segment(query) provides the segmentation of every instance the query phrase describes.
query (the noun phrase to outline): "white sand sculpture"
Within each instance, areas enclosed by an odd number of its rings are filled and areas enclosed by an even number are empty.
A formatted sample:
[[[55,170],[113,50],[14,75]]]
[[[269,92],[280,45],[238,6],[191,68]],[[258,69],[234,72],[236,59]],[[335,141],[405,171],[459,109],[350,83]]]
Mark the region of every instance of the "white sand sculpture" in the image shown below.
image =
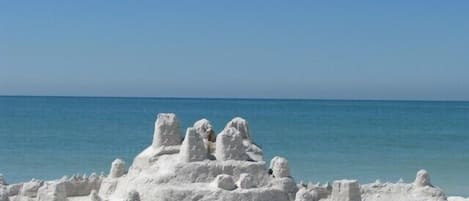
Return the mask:
[[[119,159],[116,159],[112,162],[110,171],[109,176],[109,177],[113,178],[117,178],[120,177],[125,174],[126,169],[125,168],[125,162],[123,160]]]
[[[214,142],[215,140],[215,132],[209,120],[205,119],[201,119],[201,120],[196,121],[193,126],[203,139],[209,141]]]
[[[104,200],[126,200],[130,189],[135,189],[138,193],[139,199],[143,201],[172,200],[258,200],[274,201],[279,200],[288,201],[288,195],[280,186],[276,186],[272,181],[277,179],[270,176],[265,166],[265,161],[259,161],[249,157],[246,150],[250,148],[253,143],[244,143],[240,132],[234,127],[227,127],[217,136],[213,153],[207,152],[204,140],[212,142],[207,132],[214,132],[207,119],[199,121],[191,128],[187,129],[186,134],[183,141],[176,144],[161,143],[158,141],[175,142],[167,139],[180,139],[179,127],[174,114],[159,114],[157,120],[153,144],[146,149],[135,158],[126,175],[116,178],[107,177],[103,181],[99,194]],[[246,128],[247,123],[240,123]],[[250,130],[243,130],[246,135]],[[263,152],[256,152],[251,155],[259,154]],[[114,187],[105,187],[112,186],[105,183],[111,183]],[[236,185],[236,181],[241,186]]]
[[[202,137],[207,153],[210,154],[214,153],[216,145],[215,143],[216,139],[216,137],[214,129],[209,120],[205,119],[201,119],[201,120],[196,121],[193,126],[197,133]]]
[[[245,148],[243,145],[242,138],[239,131],[233,128],[227,128],[217,135],[216,141],[216,145],[215,156],[217,160],[225,161],[230,160],[247,160],[247,157],[246,153]]]
[[[179,131],[179,124],[178,119],[177,119],[175,114],[169,113],[160,113],[155,123],[155,128],[152,147],[157,148],[167,146],[180,145],[181,141],[181,139]]]
[[[181,161],[185,162],[189,162],[202,161],[206,159],[207,159],[208,153],[202,137],[199,133],[196,132],[196,129],[192,128],[188,128],[184,139],[180,148],[179,156]]]
[[[252,140],[251,137],[248,125],[248,122],[244,119],[240,117],[236,117],[226,124],[225,129],[232,128],[238,130],[243,140]]]
[[[428,172],[424,170],[419,170],[413,183],[405,183],[401,181],[396,183],[383,183],[377,182],[369,184],[359,185],[357,181],[353,180],[342,180],[334,181],[332,185],[309,184],[304,187],[305,190],[298,191],[298,200],[302,200],[301,197],[309,198],[309,195],[304,195],[309,192],[312,196],[314,201],[318,200],[325,201],[351,201],[355,200],[360,201],[447,201],[445,200],[454,201],[469,201],[461,197],[451,197],[447,198],[441,189],[432,185],[430,181]]]
[[[323,185],[310,183],[297,185],[291,176],[288,160],[277,156],[272,159],[268,169],[263,158],[263,152],[253,141],[247,121],[239,117],[232,119],[216,137],[212,126],[208,120],[204,119],[197,121],[192,128],[188,128],[182,141],[179,129],[179,122],[174,114],[159,114],[155,124],[155,130],[152,144],[136,156],[128,170],[123,160],[117,159],[113,161],[108,175],[73,176],[51,181],[33,180],[29,182],[8,185],[4,178],[0,175],[0,201],[161,201],[165,200],[184,201],[301,201],[457,201],[469,201],[469,199],[458,197],[451,197],[447,199],[442,190],[431,184],[428,172],[423,170],[419,171],[413,183],[376,183],[360,185],[354,180],[341,180]]]
[[[334,201],[361,201],[361,197],[360,188],[358,182],[355,180],[337,180],[339,181],[334,181],[332,189],[331,200]]]
[[[278,178],[289,177],[290,175],[289,167],[288,165],[288,161],[284,158],[280,157],[276,157],[271,161],[273,161],[272,166],[272,173],[274,177]]]
[[[363,200],[376,201],[389,201],[393,200],[408,201],[443,201],[447,200],[447,198],[443,191],[440,188],[432,186],[430,182],[429,175],[426,170],[420,170],[417,174],[414,183],[380,183],[376,182],[371,184],[364,185],[361,187],[362,191],[362,196]]]
[[[414,183],[415,186],[420,187],[431,186],[430,179],[430,177],[427,171],[425,170],[419,170],[417,173]]]
[[[227,123],[224,130],[227,130],[231,128],[237,130],[242,139],[242,142],[245,147],[246,155],[251,159],[257,161],[263,161],[263,153],[262,151],[257,145],[253,144],[253,140],[250,133],[248,122],[244,119],[240,117],[236,117]]]

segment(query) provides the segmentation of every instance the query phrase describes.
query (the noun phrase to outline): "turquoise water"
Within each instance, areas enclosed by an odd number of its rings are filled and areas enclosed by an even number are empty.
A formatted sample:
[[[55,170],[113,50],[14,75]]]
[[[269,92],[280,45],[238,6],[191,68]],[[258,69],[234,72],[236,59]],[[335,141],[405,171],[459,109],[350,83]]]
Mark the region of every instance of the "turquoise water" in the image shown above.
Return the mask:
[[[233,116],[242,116],[249,121],[253,138],[264,150],[266,159],[270,160],[275,154],[289,158],[292,173],[296,180],[322,182],[342,178],[355,178],[363,182],[372,182],[379,178],[383,181],[397,181],[401,177],[406,181],[412,181],[418,168],[426,168],[431,173],[433,183],[453,195],[469,195],[469,102],[372,101],[298,100],[195,99],[145,98],[88,98],[66,97],[0,97],[0,171],[10,183],[28,180],[32,178],[51,179],[76,173],[86,173],[108,171],[111,161],[118,156],[130,163],[132,158],[151,143],[156,114],[160,112],[175,112],[178,116],[184,129],[200,118],[209,118],[218,132]]]

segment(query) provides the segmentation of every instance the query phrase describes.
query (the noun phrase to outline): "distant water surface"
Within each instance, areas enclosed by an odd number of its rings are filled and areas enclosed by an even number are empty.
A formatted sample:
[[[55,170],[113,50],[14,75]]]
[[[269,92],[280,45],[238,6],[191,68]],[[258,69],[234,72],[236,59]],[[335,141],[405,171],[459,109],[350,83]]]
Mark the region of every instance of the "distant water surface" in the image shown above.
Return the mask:
[[[134,156],[151,144],[156,114],[162,112],[175,112],[181,123],[181,133],[198,119],[205,118],[210,120],[218,133],[229,120],[236,116],[245,117],[249,122],[254,141],[263,147],[266,160],[270,160],[274,155],[284,156],[289,160],[292,174],[297,181],[323,182],[343,178],[357,178],[361,183],[372,182],[378,179],[382,181],[397,181],[401,177],[407,182],[412,181],[418,169],[424,168],[429,171],[434,184],[444,189],[448,194],[469,196],[469,102],[377,101],[294,100],[202,99],[144,98],[95,98],[73,97],[0,97],[0,171],[10,183],[29,180],[32,178],[53,179],[77,173],[107,172],[113,159],[122,158],[130,164]]]

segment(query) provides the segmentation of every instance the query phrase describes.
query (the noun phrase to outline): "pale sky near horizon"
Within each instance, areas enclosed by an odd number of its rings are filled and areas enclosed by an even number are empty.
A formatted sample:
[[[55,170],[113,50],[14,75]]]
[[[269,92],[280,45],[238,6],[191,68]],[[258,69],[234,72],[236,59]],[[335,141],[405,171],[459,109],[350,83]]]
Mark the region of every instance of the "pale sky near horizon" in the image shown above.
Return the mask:
[[[0,6],[0,95],[108,96],[207,97],[344,99],[400,99],[423,100],[469,100],[469,1],[240,1],[47,1],[1,1]]]

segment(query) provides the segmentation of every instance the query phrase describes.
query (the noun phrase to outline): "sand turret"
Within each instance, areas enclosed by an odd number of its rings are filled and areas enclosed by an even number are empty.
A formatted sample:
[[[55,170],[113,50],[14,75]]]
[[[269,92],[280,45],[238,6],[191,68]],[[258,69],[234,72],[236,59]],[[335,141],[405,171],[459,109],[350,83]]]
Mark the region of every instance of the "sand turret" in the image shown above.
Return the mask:
[[[240,117],[236,117],[226,124],[225,129],[232,128],[234,128],[238,130],[243,140],[247,140],[252,141],[249,129],[248,122],[244,119]]]
[[[209,120],[205,119],[200,119],[194,123],[193,128],[195,128],[198,134],[199,133],[203,139],[208,141],[215,142],[216,138],[214,129]]]
[[[115,159],[112,163],[109,175],[110,178],[116,178],[120,177],[125,174],[126,170],[125,163],[123,160],[119,159]]]
[[[206,159],[207,157],[207,153],[202,137],[197,133],[195,128],[188,128],[183,142],[180,148],[179,156],[182,161],[187,162],[201,161]]]
[[[208,154],[213,153],[215,149],[215,147],[216,135],[212,125],[211,124],[209,120],[205,119],[201,119],[201,120],[196,121],[193,126],[193,128],[195,128],[197,133],[202,137],[204,144]]]
[[[418,187],[431,186],[430,177],[427,171],[422,169],[417,172],[416,177],[414,183],[414,185]]]
[[[247,156],[242,142],[242,138],[239,131],[236,129],[231,127],[224,130],[219,134],[218,135],[216,139],[216,147],[215,156],[217,160],[243,160],[247,159]]]
[[[334,181],[332,188],[331,200],[334,201],[361,201],[361,194],[359,185],[357,181],[355,180],[336,180],[338,181]]]
[[[153,137],[153,141],[152,145],[154,148],[158,148],[163,146],[167,146],[180,145],[181,141],[181,138],[179,130],[179,122],[175,114],[171,113],[159,113],[157,119],[155,123],[155,128]]]
[[[288,162],[288,160],[282,157],[279,157],[277,156],[272,159],[271,164],[272,175],[276,178],[290,177],[290,172]]]

